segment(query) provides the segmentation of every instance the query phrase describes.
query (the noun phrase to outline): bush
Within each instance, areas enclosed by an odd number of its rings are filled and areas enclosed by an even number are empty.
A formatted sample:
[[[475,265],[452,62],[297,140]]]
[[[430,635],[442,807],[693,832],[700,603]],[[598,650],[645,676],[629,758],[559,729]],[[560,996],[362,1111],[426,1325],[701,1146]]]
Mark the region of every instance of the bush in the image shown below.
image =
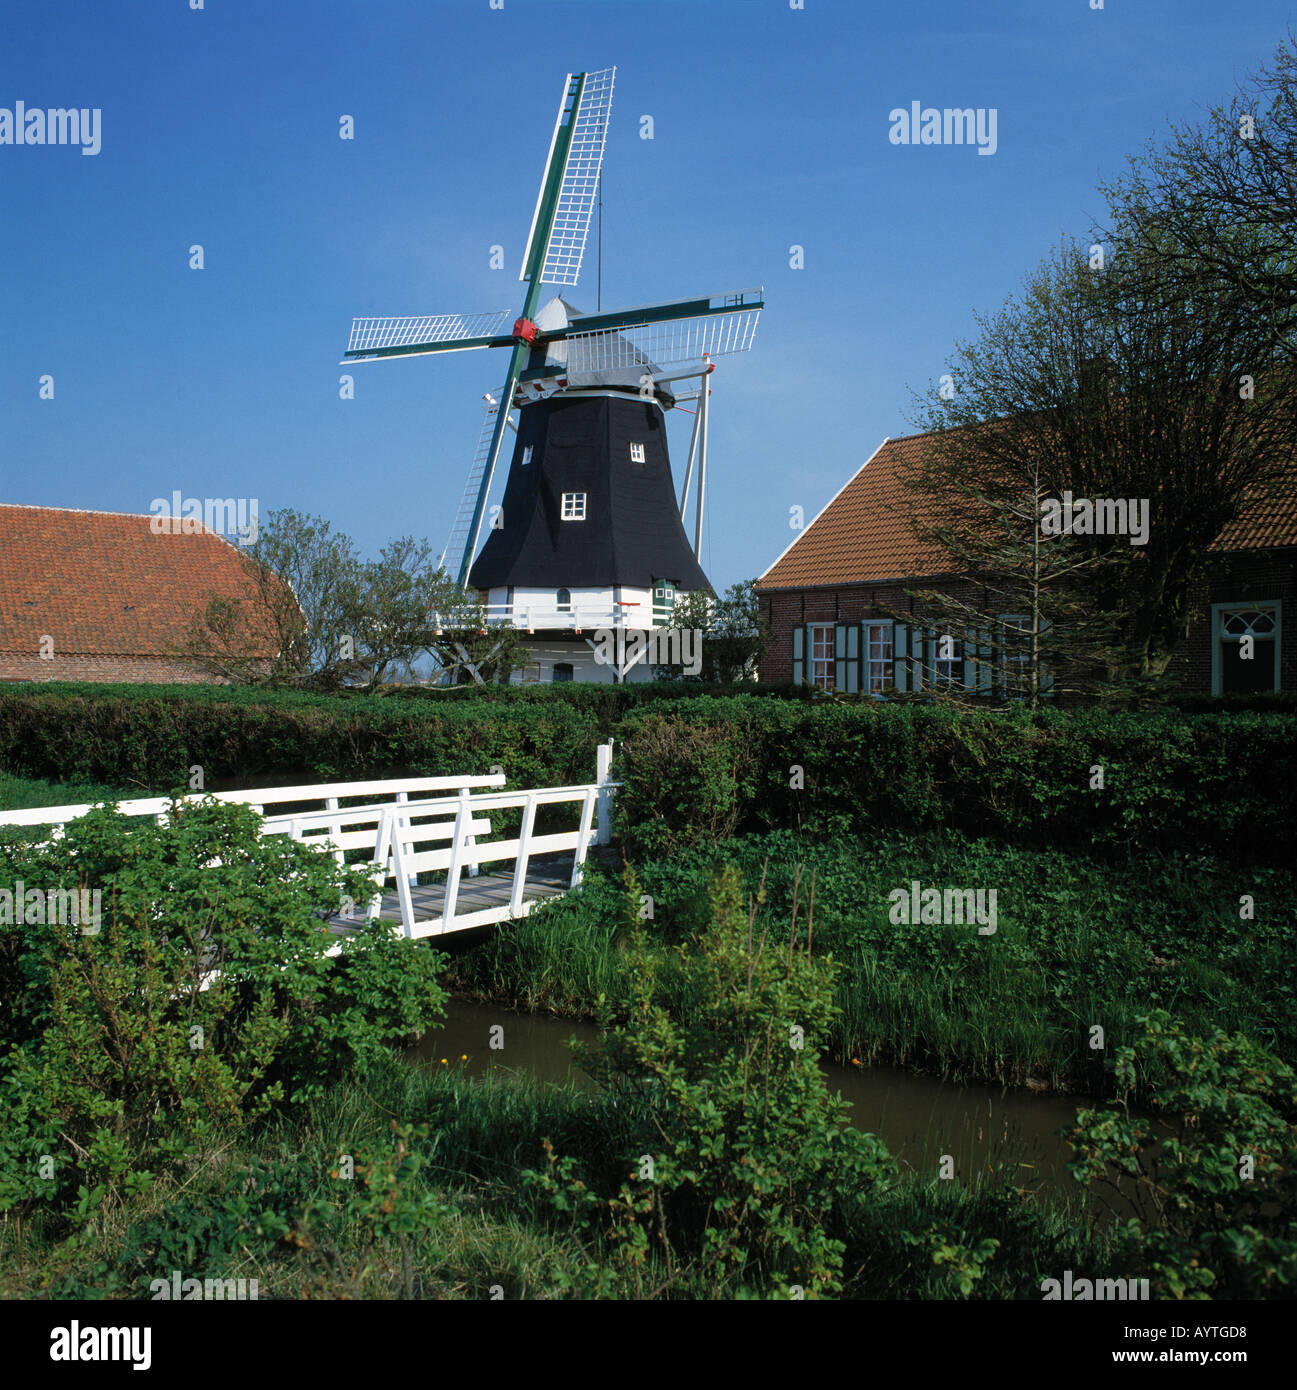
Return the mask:
[[[8,1052],[0,1061],[0,1097],[6,1118],[0,1136],[0,1208],[27,1200],[62,1201],[77,1181],[89,1206],[147,1181],[161,1168],[182,1167],[202,1142],[265,1113],[286,1097],[294,1102],[320,1093],[330,1081],[364,1067],[439,1016],[445,995],[436,982],[439,957],[391,936],[388,925],[357,920],[338,957],[325,954],[336,939],[322,923],[346,897],[364,903],[370,887],[361,870],[339,868],[332,857],[282,836],[261,837],[259,817],[248,808],[210,801],[173,807],[165,827],[100,808],[71,823],[61,839],[42,847],[0,842],[0,881],[33,890],[98,889],[103,913],[98,924],[18,924],[0,932],[0,993]]]
[[[677,1018],[657,982],[661,963],[638,918],[639,887],[632,877],[627,888],[632,927],[625,964],[632,981],[629,1005],[604,1016],[608,1032],[601,1047],[586,1051],[582,1061],[610,1098],[626,1097],[646,1108],[646,1122],[625,1162],[631,1174],[614,1194],[593,1190],[573,1157],[560,1158],[546,1141],[547,1168],[525,1174],[556,1209],[605,1242],[612,1261],[590,1269],[587,1292],[609,1294],[616,1290],[615,1271],[628,1278],[638,1298],[705,1286],[717,1297],[829,1297],[841,1291],[843,1242],[828,1232],[844,1193],[856,1193],[892,1175],[894,1165],[881,1142],[850,1127],[845,1101],[830,1096],[819,1064],[835,1013],[833,961],[811,956],[794,921],[785,946],[756,925],[760,899],[745,909],[738,874],[726,869],[712,885],[710,924],[693,951],[677,954],[675,968],[687,977],[696,1005],[688,1020]]]
[[[1197,715],[1049,711],[1034,715],[882,703],[814,705],[734,697],[692,701],[634,712],[619,725],[617,823],[627,844],[636,854],[664,854],[729,834],[805,828],[826,838],[869,831],[922,831],[943,827],[1029,845],[1095,849],[1108,854],[1160,851],[1210,854],[1240,862],[1287,864],[1297,858],[1297,725],[1291,715],[1250,713]]]
[[[1164,1010],[1141,1018],[1142,1036],[1116,1054],[1115,1074],[1125,1094],[1105,1111],[1079,1111],[1072,1140],[1076,1158],[1068,1167],[1081,1181],[1114,1185],[1113,1172],[1124,1174],[1141,1219],[1126,1224],[1126,1253],[1136,1273],[1149,1277],[1154,1297],[1247,1299],[1294,1296],[1297,1274],[1297,1075],[1244,1035],[1229,1036],[1218,1030],[1206,1038],[1187,1036]],[[1150,1097],[1156,1119],[1130,1112],[1128,1100],[1151,1062],[1172,1074]]]

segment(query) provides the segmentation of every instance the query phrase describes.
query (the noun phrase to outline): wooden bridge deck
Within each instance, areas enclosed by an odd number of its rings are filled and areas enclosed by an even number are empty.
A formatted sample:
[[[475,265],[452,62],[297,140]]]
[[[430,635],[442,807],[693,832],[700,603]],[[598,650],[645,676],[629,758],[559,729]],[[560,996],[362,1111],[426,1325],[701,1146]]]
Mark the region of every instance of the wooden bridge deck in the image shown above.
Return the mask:
[[[487,909],[509,907],[514,884],[514,872],[506,872],[461,877],[455,911],[456,918]],[[561,896],[569,890],[573,869],[573,855],[566,854],[529,862],[522,899],[529,902]],[[439,919],[443,913],[446,890],[445,882],[421,887],[412,887],[410,891],[417,921],[421,924]],[[397,891],[393,889],[384,894],[378,917],[400,930],[402,926],[402,913]],[[336,936],[346,936],[356,929],[357,917],[348,918],[339,914],[329,919],[327,925]],[[435,936],[462,930],[453,925],[431,934]]]

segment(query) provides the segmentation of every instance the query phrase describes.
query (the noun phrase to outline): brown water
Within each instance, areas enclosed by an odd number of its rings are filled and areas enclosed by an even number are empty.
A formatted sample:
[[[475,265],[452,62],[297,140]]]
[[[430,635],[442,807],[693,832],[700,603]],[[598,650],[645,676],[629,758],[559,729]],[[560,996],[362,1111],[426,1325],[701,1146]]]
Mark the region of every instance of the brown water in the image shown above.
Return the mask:
[[[851,1104],[850,1118],[856,1127],[879,1136],[902,1166],[936,1178],[942,1155],[953,1156],[955,1178],[963,1182],[1001,1169],[1016,1187],[1047,1191],[1056,1197],[1080,1195],[1080,1189],[1063,1167],[1071,1156],[1068,1144],[1056,1131],[1073,1123],[1077,1106],[1094,1104],[1089,1099],[976,1086],[964,1086],[891,1068],[842,1067],[830,1064],[825,1067],[829,1085]],[[505,1010],[488,1005],[451,1000],[443,1026],[423,1039],[412,1055],[431,1064],[460,1067],[470,1076],[482,1076],[495,1069],[524,1070],[546,1083],[592,1084],[572,1059],[566,1040],[575,1037],[587,1043],[597,1043],[599,1031],[591,1024]]]

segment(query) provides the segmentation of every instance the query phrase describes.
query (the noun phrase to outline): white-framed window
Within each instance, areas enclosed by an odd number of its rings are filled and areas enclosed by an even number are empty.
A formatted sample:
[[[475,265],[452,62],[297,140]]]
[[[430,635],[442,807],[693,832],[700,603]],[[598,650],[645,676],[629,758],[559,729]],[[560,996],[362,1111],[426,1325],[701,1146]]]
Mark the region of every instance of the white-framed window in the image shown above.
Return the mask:
[[[1281,688],[1280,661],[1282,630],[1280,600],[1254,601],[1212,605],[1212,694],[1223,694],[1277,691]]]
[[[808,677],[811,684],[822,689],[833,689],[835,684],[835,624],[809,624],[810,656],[808,667]]]
[[[562,493],[561,508],[561,517],[566,521],[586,519],[586,500],[587,494],[583,492]]]
[[[964,643],[962,638],[957,638],[950,634],[937,634],[933,639],[933,685],[948,688],[963,684]]]
[[[892,688],[894,683],[893,624],[889,621],[867,624],[867,680],[866,689],[870,692],[881,692]]]
[[[556,592],[556,607],[559,612],[571,612],[571,597],[570,590],[566,588],[559,588]]]
[[[633,463],[644,463],[646,458],[645,445],[641,442],[632,442],[629,447],[630,449],[630,458]]]
[[[527,445],[523,448],[521,460],[521,465],[525,466],[531,463],[534,449],[534,445]]]

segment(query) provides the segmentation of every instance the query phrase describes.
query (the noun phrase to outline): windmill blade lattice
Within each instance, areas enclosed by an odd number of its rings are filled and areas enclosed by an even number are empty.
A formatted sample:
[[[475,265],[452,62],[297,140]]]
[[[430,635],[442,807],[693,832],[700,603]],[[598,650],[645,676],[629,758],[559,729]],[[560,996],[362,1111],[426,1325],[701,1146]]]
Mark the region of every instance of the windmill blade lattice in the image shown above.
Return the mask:
[[[744,310],[730,313],[646,323],[586,333],[574,332],[567,337],[567,366],[569,383],[580,386],[585,378],[641,367],[654,368],[701,360],[704,355],[712,357],[749,350],[753,343],[760,309]]]
[[[505,310],[471,315],[447,314],[434,316],[364,317],[353,320],[346,357],[361,360],[373,357],[465,350],[488,345],[506,325],[508,314]]]
[[[615,67],[585,74],[577,104],[571,118],[573,130],[558,190],[556,211],[538,277],[539,282],[571,286],[578,282],[584,251],[597,197],[613,93]]]
[[[472,535],[473,523],[479,493],[491,456],[494,432],[500,407],[496,399],[488,394],[483,397],[484,416],[474,460],[467,477],[452,527],[440,563],[450,574],[458,576],[466,566],[466,553],[475,539]]]

